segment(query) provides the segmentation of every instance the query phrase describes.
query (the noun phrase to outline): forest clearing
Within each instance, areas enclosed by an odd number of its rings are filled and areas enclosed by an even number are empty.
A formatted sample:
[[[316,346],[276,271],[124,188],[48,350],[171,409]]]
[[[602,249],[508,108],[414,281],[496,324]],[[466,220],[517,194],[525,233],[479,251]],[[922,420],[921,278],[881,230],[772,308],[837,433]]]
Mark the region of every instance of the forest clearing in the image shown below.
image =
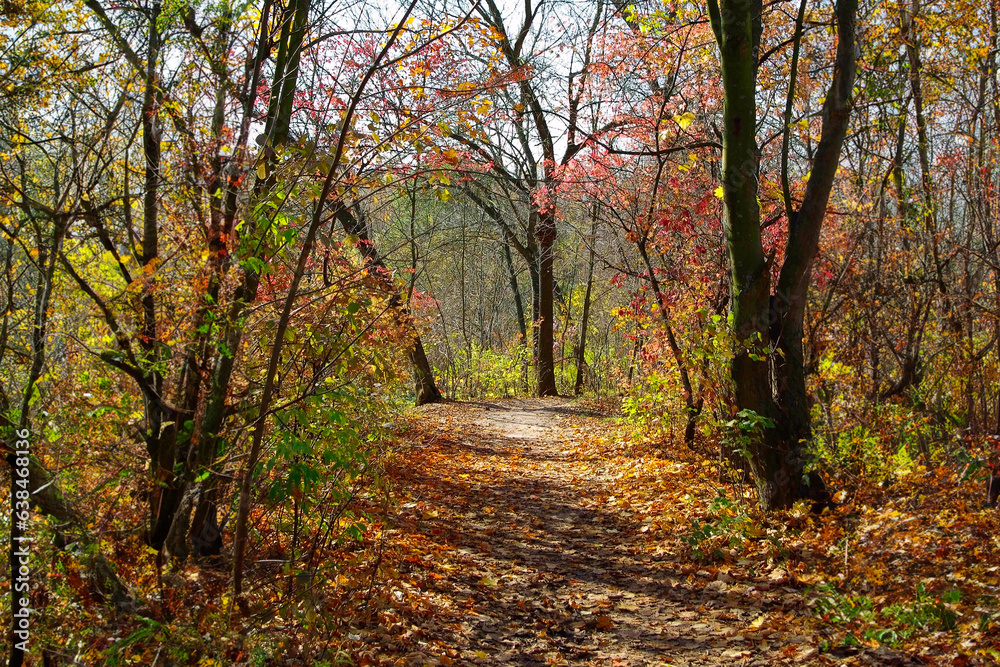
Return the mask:
[[[1000,664],[1000,1],[863,0],[5,0],[0,6],[0,479],[0,613],[7,666],[531,665]]]

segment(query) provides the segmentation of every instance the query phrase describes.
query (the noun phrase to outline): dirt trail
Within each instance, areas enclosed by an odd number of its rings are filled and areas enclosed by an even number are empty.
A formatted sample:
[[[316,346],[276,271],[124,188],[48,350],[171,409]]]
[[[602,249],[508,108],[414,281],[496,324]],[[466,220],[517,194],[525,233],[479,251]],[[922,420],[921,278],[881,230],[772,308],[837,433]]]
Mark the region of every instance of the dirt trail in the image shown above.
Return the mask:
[[[782,596],[761,595],[769,586],[743,586],[721,571],[713,573],[663,557],[630,514],[615,507],[613,479],[619,473],[600,457],[581,454],[588,438],[611,425],[564,400],[520,400],[489,404],[455,404],[431,407],[420,414],[422,439],[404,459],[412,465],[397,486],[411,494],[397,518],[397,535],[412,548],[402,559],[389,600],[396,608],[365,636],[373,648],[371,662],[385,664],[639,665],[808,664],[825,659],[794,633],[762,635],[758,632],[762,614],[786,612]]]

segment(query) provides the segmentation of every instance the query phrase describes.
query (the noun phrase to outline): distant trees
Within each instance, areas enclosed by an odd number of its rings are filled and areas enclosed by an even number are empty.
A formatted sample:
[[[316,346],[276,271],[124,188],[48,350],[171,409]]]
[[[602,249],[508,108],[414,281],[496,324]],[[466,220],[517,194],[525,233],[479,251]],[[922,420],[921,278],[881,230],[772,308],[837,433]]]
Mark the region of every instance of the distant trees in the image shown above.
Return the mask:
[[[595,43],[609,17],[606,4],[601,2],[581,8],[571,4],[525,3],[522,13],[511,17],[509,9],[487,0],[477,6],[478,19],[493,40],[484,47],[496,51],[491,55],[478,44],[467,57],[483,62],[485,73],[496,79],[482,97],[485,106],[493,109],[483,119],[467,116],[464,123],[449,123],[439,142],[461,152],[466,165],[475,164],[477,174],[461,177],[461,193],[495,223],[506,257],[516,253],[527,269],[531,290],[531,327],[539,396],[556,395],[556,302],[560,297],[556,279],[556,253],[560,212],[558,200],[566,168],[587,144],[596,108],[588,83]],[[514,263],[506,259],[513,302],[522,322],[525,317]],[[573,48],[566,58],[556,57],[546,50],[571,43]],[[445,69],[437,79],[445,85],[458,86]],[[552,21],[561,21],[563,28],[557,32],[551,29]]]

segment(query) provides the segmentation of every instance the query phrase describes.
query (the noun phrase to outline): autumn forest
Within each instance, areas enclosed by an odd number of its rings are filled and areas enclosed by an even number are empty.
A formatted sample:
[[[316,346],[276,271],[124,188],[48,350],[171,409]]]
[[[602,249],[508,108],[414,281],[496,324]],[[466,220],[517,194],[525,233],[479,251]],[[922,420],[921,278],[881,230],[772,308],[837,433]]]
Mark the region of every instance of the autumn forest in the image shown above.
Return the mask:
[[[277,666],[282,665],[992,665],[1000,655],[1000,0],[401,0],[6,0],[0,4],[0,501],[2,660],[19,665]]]

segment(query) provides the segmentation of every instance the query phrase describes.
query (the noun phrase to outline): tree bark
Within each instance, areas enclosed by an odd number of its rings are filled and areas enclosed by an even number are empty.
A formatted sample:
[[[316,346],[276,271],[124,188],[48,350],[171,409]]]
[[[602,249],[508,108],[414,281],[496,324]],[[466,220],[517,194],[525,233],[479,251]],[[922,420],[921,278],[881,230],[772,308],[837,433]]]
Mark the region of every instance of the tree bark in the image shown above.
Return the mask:
[[[345,204],[338,204],[336,215],[346,233],[357,238],[355,245],[368,264],[375,268],[384,279],[386,290],[392,293],[392,305],[399,313],[399,324],[411,329],[414,339],[412,346],[408,351],[408,356],[411,363],[415,393],[416,406],[443,401],[443,397],[436,386],[433,369],[428,360],[420,337],[412,323],[406,321],[409,317],[409,312],[394,285],[391,284],[390,274],[383,258],[374,245],[369,232],[367,222],[359,215],[355,215]]]
[[[930,243],[937,284],[949,318],[956,324],[955,317],[950,304],[937,232],[937,217],[935,207],[929,152],[929,141],[924,110],[924,101],[921,72],[922,68],[919,43],[919,36],[914,29],[914,18],[920,8],[920,0],[900,0],[900,15],[901,31],[900,36],[904,43],[909,67],[908,74],[916,121],[918,155],[921,175],[921,188],[923,201],[922,214],[925,232]],[[911,7],[905,6],[908,1]]]
[[[580,323],[579,341],[576,353],[576,376],[574,384],[574,395],[578,396],[582,393],[585,377],[586,362],[585,357],[587,337],[587,330],[589,322],[594,271],[596,254],[597,220],[597,204],[595,203],[592,210],[593,216],[593,222],[591,228],[586,287]]]
[[[733,321],[736,344],[731,369],[736,407],[772,421],[776,426],[751,435],[748,445],[749,461],[761,507],[766,510],[785,508],[801,498],[810,498],[820,504],[828,502],[828,494],[817,474],[804,478],[803,448],[812,436],[802,346],[805,307],[813,262],[818,252],[820,233],[850,116],[855,72],[855,18],[858,0],[839,0],[835,9],[839,36],[833,78],[823,108],[821,137],[801,206],[790,218],[785,256],[774,297],[770,293],[771,257],[765,257],[760,230],[760,214],[757,200],[758,164],[756,137],[756,58],[760,34],[760,6],[749,0],[730,0],[721,4],[710,0],[708,9],[721,54],[724,93],[723,178],[726,243],[730,261]]]
[[[513,262],[509,236],[505,227],[501,227],[503,239],[502,246],[504,259],[515,308],[515,313],[520,339],[520,344],[524,344],[527,340],[527,328],[524,307],[517,276]]]
[[[685,443],[689,444],[693,443],[695,435],[697,418],[701,409],[701,404],[696,401],[687,362],[679,346],[666,305],[666,300],[652,264],[646,245],[647,240],[643,237],[638,244],[638,249],[647,269],[647,278],[656,300],[658,313],[663,323],[669,347],[677,365],[685,400]]]
[[[839,0],[837,4],[838,45],[833,78],[823,106],[821,134],[801,206],[790,220],[784,261],[779,275],[776,294],[772,299],[771,342],[779,353],[773,356],[777,399],[782,418],[780,426],[787,450],[782,459],[793,484],[802,482],[802,445],[809,442],[812,436],[803,357],[804,316],[812,268],[819,249],[820,234],[850,120],[856,68],[855,22],[858,0]],[[826,501],[828,495],[818,475],[809,475],[806,489],[800,489],[796,496]]]
[[[149,544],[158,549],[162,546],[183,491],[176,482],[175,467],[179,417],[163,404],[163,375],[157,368],[160,345],[158,338],[157,314],[153,273],[144,279],[141,298],[142,324],[138,342],[145,368],[139,368],[147,377],[149,393],[146,397],[146,439],[154,491],[150,496],[150,515]],[[153,2],[149,15],[143,103],[141,108],[142,142],[145,165],[143,208],[142,262],[145,267],[155,268],[159,254],[159,199],[162,129],[158,118],[164,95],[158,77],[159,55],[162,42],[158,26],[161,2]]]
[[[557,396],[554,359],[554,246],[556,235],[554,211],[547,210],[539,213],[537,235],[539,250],[539,306],[537,332],[538,336],[538,377],[537,396]]]
[[[711,22],[720,48],[724,98],[723,158],[722,172],[724,211],[723,223],[730,266],[732,323],[736,343],[730,369],[736,407],[772,420],[777,418],[777,407],[771,394],[769,365],[764,347],[768,333],[770,278],[770,263],[764,254],[760,230],[760,214],[757,195],[758,162],[756,136],[756,71],[755,9],[753,0],[731,0],[721,3],[709,0]],[[774,478],[781,464],[772,428],[762,433],[755,433],[748,444],[750,466],[756,484],[760,505],[766,509],[783,506],[788,494],[783,480]]]
[[[412,365],[415,396],[415,404],[419,406],[431,403],[441,402],[443,398],[435,383],[433,370],[427,358],[420,336],[415,335],[413,344],[409,352],[409,357]]]
[[[35,289],[34,320],[30,337],[31,353],[31,362],[21,402],[18,429],[29,433],[30,410],[46,360],[46,343],[48,335],[48,313],[53,286],[56,261],[67,224],[65,220],[57,216],[51,219],[51,234],[47,234],[40,227],[37,232],[37,269],[38,273]],[[9,534],[10,538],[9,545],[11,622],[9,636],[11,649],[9,667],[20,667],[24,660],[24,652],[17,646],[18,642],[15,635],[16,620],[22,612],[21,595],[14,593],[14,581],[20,565],[16,552],[21,543],[23,532],[21,522],[15,520],[13,513],[17,504],[18,478],[15,474],[15,456],[11,454],[6,458],[11,467],[10,490],[9,498],[11,510]],[[0,417],[5,423],[9,406],[3,404]],[[30,489],[40,488],[29,481]]]

